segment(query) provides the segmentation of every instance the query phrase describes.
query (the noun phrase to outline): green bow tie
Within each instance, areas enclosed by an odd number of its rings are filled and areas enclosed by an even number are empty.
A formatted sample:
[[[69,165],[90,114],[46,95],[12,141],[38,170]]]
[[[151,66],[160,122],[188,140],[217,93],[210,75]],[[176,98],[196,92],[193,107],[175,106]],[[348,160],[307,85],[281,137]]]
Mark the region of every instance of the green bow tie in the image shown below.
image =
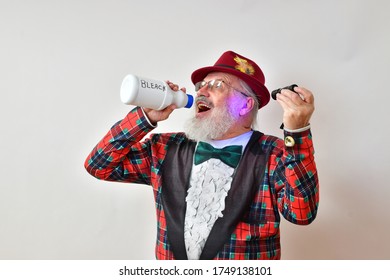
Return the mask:
[[[195,166],[211,158],[219,159],[226,164],[231,167],[235,168],[238,164],[241,157],[242,150],[242,146],[237,145],[227,146],[221,149],[215,148],[211,145],[207,143],[203,142],[199,142],[195,154]]]

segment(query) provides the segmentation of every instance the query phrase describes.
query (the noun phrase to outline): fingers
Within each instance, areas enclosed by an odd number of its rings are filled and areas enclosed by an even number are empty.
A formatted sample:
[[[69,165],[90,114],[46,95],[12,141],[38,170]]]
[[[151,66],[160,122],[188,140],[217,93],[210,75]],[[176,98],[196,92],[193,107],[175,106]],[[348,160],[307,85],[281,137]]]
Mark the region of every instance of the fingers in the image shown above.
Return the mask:
[[[168,80],[166,82],[170,88],[174,91],[178,91],[179,90],[179,86],[176,84],[175,84],[172,82]]]
[[[312,92],[307,89],[303,87],[295,87],[294,90],[301,95],[301,98],[306,102],[312,104],[314,103],[314,97],[312,93]]]
[[[280,93],[276,95],[278,101],[284,102],[285,104],[296,105],[304,105],[305,103],[310,104],[314,104],[314,97],[310,90],[305,89],[307,88],[299,87],[295,87],[294,90],[295,92],[292,91],[287,89],[282,89]]]
[[[280,104],[284,111],[283,120],[286,128],[295,129],[303,127],[307,125],[314,110],[314,97],[312,93],[308,90],[302,87],[295,87],[294,90],[295,92],[285,89],[284,89],[276,96],[279,104]]]
[[[303,100],[300,96],[300,95],[292,91],[285,89],[283,89],[280,93],[276,95],[277,99],[278,102],[281,103],[292,106],[294,106],[298,105],[303,102]]]
[[[174,91],[178,91],[179,89],[179,86],[168,80],[166,82],[170,88]],[[184,87],[180,88],[180,90],[184,92],[185,93],[186,93],[186,89],[187,88]]]

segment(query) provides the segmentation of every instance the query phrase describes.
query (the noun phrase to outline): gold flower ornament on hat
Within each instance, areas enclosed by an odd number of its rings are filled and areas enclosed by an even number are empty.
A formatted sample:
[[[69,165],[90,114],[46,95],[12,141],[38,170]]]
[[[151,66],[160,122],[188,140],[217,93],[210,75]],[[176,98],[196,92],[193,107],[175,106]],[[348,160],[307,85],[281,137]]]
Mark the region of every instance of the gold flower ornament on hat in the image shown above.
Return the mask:
[[[234,59],[234,61],[238,64],[234,67],[238,70],[249,75],[253,75],[255,71],[253,66],[249,63],[248,62],[248,61],[237,56]]]

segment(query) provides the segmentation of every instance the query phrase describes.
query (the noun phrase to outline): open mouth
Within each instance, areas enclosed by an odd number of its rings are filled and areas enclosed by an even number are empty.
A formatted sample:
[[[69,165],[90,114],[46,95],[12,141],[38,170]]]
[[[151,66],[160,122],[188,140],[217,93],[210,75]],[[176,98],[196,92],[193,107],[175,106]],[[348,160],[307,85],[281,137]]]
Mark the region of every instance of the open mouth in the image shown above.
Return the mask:
[[[198,103],[197,105],[198,113],[202,113],[210,110],[212,108],[208,105],[203,103]]]

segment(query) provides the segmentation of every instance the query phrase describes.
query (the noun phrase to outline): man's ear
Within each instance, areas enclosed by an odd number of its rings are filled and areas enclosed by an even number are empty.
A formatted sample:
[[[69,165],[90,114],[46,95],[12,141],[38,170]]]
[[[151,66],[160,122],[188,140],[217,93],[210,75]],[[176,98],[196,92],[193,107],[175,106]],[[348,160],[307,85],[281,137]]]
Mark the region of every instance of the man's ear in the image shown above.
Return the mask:
[[[240,112],[240,116],[243,116],[250,112],[253,108],[255,103],[252,97],[247,97],[246,99],[246,103],[243,104],[245,105],[241,108]]]

